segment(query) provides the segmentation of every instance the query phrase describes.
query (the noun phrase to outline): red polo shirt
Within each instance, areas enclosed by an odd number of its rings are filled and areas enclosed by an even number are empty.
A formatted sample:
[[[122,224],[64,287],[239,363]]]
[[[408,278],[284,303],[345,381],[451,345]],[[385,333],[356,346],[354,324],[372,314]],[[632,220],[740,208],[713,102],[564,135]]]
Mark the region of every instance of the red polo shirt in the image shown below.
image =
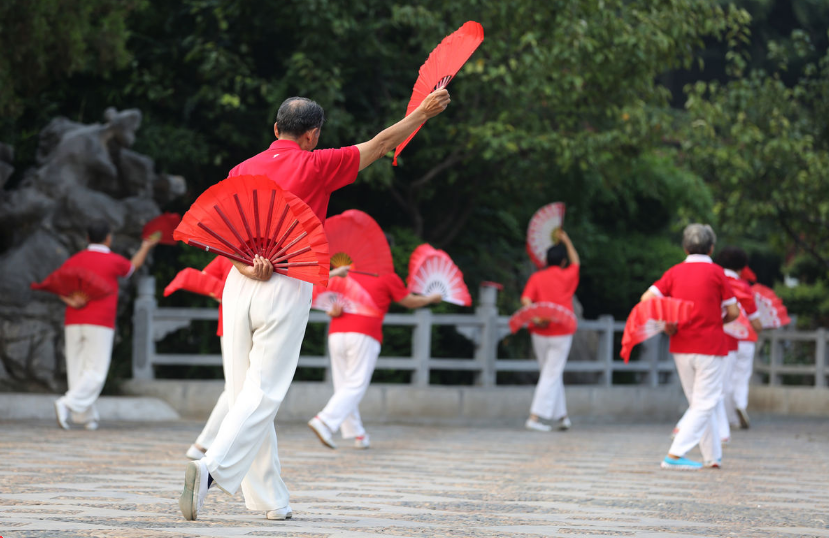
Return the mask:
[[[302,150],[296,142],[288,140],[276,140],[263,152],[239,164],[229,172],[228,177],[243,175],[264,175],[275,181],[279,186],[302,199],[314,212],[321,222],[325,222],[328,204],[331,193],[354,182],[359,171],[360,154],[356,146],[349,146],[344,148],[309,151]]]
[[[383,314],[387,313],[392,303],[400,301],[410,293],[400,278],[393,272],[376,277],[365,275],[350,273],[349,277],[353,279],[367,291]],[[354,332],[366,335],[382,343],[383,339],[382,332],[383,317],[375,317],[344,313],[340,317],[332,318],[329,328],[329,334]]]
[[[132,263],[122,256],[111,252],[108,247],[98,244],[90,244],[87,249],[72,256],[63,264],[68,267],[82,267],[91,271],[105,279],[116,291],[104,298],[90,301],[82,308],[78,309],[67,306],[65,313],[65,325],[84,324],[114,328],[117,311],[118,289],[118,277],[129,277],[134,270]]]
[[[225,283],[230,270],[233,268],[232,262],[223,256],[216,256],[202,271],[206,273]],[[220,301],[218,309],[218,321],[217,336],[223,336],[223,324],[222,305]]]
[[[545,268],[534,273],[528,281],[522,294],[522,298],[527,298],[534,303],[541,302],[551,302],[562,306],[573,312],[572,299],[579,282],[579,265],[570,264],[565,269],[557,266]],[[559,325],[551,324],[543,328],[530,325],[529,332],[545,336],[559,336],[574,333],[563,328]]]
[[[748,283],[741,279],[735,271],[728,269],[723,270],[737,298],[741,311],[741,316],[745,316],[749,321],[759,318],[760,314],[758,310],[755,302],[753,293]],[[756,342],[758,338],[757,332],[750,327],[746,338],[738,339],[730,335],[726,334],[729,344],[729,350],[734,351],[738,349],[739,345],[739,341],[751,341]]]
[[[679,324],[676,334],[670,338],[670,352],[675,353],[682,353],[724,356],[728,354],[728,341],[723,330],[722,308],[737,301],[723,270],[720,266],[713,264],[709,256],[701,255],[689,255],[684,262],[669,269],[649,290],[657,295],[692,301],[694,304],[689,321]]]

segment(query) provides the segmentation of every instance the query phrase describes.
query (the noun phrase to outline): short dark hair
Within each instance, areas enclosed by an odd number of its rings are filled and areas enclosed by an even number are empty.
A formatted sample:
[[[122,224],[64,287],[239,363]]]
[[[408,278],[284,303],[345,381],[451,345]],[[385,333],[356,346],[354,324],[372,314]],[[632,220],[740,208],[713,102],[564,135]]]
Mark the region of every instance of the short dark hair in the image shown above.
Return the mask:
[[[547,267],[560,266],[563,260],[569,261],[566,248],[564,244],[560,243],[550,247],[547,251],[546,255]]]
[[[720,252],[717,257],[717,264],[724,268],[739,272],[748,265],[748,257],[746,252],[742,249],[735,246],[725,246]]]
[[[292,136],[299,136],[313,129],[321,128],[325,120],[324,111],[322,107],[314,101],[303,97],[292,97],[287,99],[283,102],[278,110],[276,120],[278,132]]]
[[[109,222],[104,219],[95,219],[87,226],[87,234],[90,243],[103,243],[111,232]]]

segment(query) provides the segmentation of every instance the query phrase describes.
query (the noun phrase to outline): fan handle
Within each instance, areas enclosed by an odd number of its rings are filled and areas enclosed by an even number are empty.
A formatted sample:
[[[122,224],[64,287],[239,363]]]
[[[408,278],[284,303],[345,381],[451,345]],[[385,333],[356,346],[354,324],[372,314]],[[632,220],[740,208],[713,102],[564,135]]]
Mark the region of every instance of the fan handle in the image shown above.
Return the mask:
[[[436,84],[435,91],[440,90],[446,88],[453,77],[452,75],[448,75],[444,77]]]

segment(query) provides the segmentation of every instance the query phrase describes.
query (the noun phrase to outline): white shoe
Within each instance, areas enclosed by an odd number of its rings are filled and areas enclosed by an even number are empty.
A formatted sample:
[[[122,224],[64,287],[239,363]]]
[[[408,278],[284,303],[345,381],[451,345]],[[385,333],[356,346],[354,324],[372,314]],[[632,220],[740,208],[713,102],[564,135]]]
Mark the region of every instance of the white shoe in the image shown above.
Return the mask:
[[[333,434],[329,428],[316,416],[308,422],[308,425],[317,436],[322,443],[329,448],[336,449],[337,445],[333,441]]]
[[[196,520],[205,500],[208,489],[208,481],[209,471],[206,465],[202,460],[188,462],[186,467],[184,488],[180,496],[179,503],[180,509],[185,519],[189,521]]]
[[[552,432],[552,427],[535,420],[529,419],[525,423],[525,428],[532,431],[547,432]]]
[[[354,444],[355,448],[360,449],[366,449],[370,448],[370,439],[368,434],[364,434],[363,436],[359,436],[354,438]]]
[[[97,420],[92,420],[85,423],[84,426],[85,429],[90,431],[94,431],[98,429],[99,425],[99,424]]]
[[[57,422],[60,427],[65,430],[70,430],[69,419],[70,411],[68,407],[65,403],[64,398],[60,398],[54,402],[54,405],[56,413]]]
[[[291,519],[293,515],[290,505],[287,506],[287,507],[279,509],[267,511],[266,516],[267,520],[284,520]]]
[[[185,453],[186,457],[192,460],[199,460],[205,457],[206,453],[198,448],[195,444],[192,444]]]
[[[572,424],[569,418],[565,416],[560,420],[558,428],[559,431],[566,431],[570,429],[572,425]]]

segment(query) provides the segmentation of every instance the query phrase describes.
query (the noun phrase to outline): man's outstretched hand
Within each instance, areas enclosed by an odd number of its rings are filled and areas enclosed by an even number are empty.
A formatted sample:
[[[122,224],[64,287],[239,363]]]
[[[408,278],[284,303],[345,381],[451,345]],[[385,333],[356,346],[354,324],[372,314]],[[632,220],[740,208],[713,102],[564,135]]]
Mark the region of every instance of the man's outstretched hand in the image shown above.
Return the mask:
[[[445,88],[433,92],[426,97],[421,103],[418,108],[425,114],[427,119],[433,118],[443,112],[451,101],[449,93]]]

